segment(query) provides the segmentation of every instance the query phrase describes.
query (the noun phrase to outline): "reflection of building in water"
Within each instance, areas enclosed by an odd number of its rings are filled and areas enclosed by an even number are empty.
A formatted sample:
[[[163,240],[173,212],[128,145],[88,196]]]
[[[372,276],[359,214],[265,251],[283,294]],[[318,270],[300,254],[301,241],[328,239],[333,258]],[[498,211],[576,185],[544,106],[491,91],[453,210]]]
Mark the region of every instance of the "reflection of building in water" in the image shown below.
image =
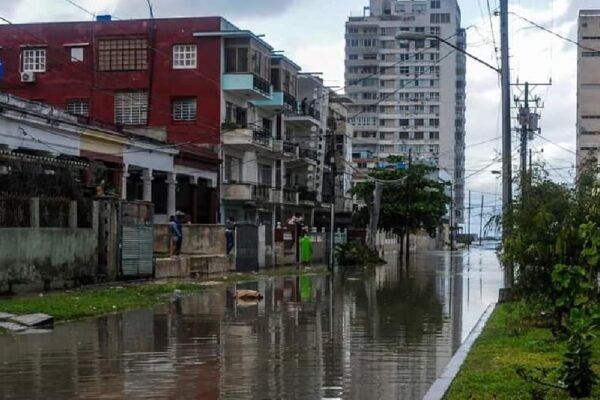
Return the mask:
[[[185,297],[152,310],[142,310],[58,326],[53,334],[18,337],[0,337],[0,353],[5,364],[0,363],[0,385],[4,394],[17,398],[59,398],[111,396],[117,398],[164,398],[305,399],[342,397],[353,399],[412,399],[421,398],[435,378],[440,374],[461,341],[463,310],[462,258],[444,253],[416,257],[408,268],[392,264],[364,272],[343,271],[332,277],[274,278],[237,287],[258,290],[266,297],[257,305],[240,305],[224,290],[220,288],[195,296]]]
[[[315,302],[319,299],[325,300],[325,278],[311,279],[288,278],[264,281],[251,289],[257,289],[266,296],[258,306],[242,307],[233,304],[229,307],[222,329],[222,347],[224,356],[222,362],[222,395],[226,398],[319,398],[322,377],[315,371],[322,371],[323,347],[322,339],[323,331],[323,308],[326,304]]]
[[[455,259],[453,267],[441,252],[439,257],[415,257],[409,268],[400,268],[394,263],[374,270],[369,280],[344,282],[345,290],[337,290],[334,297],[334,337],[340,350],[336,354],[336,362],[343,366],[341,382],[345,382],[344,395],[349,398],[408,399],[421,398],[431,384],[441,373],[461,342],[462,318],[462,277],[455,275],[457,268],[461,268],[461,259]]]

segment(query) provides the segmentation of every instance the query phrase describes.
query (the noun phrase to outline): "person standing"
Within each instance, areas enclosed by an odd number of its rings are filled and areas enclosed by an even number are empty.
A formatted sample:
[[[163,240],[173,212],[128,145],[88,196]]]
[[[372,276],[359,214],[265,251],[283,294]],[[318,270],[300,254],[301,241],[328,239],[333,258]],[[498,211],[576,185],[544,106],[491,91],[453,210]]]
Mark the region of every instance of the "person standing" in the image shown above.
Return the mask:
[[[179,255],[181,250],[181,246],[183,238],[182,229],[181,223],[178,222],[176,216],[170,216],[170,230],[172,255]]]
[[[226,228],[226,240],[227,254],[231,254],[230,253],[233,249],[235,242],[235,221],[230,215],[227,219],[225,226]]]

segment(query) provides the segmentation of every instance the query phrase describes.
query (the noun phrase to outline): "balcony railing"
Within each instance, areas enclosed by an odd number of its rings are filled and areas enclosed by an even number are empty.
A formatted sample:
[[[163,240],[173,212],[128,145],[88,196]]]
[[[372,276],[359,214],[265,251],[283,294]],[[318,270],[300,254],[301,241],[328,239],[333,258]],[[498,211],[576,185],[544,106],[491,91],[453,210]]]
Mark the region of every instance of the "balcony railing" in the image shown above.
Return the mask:
[[[253,129],[253,141],[257,144],[267,147],[270,147],[272,136],[271,132],[268,131],[260,128],[257,128]]]
[[[283,152],[285,153],[297,155],[298,144],[293,142],[288,141],[284,141],[283,144]]]
[[[283,99],[284,105],[287,109],[292,110],[296,110],[297,108],[297,102],[295,97],[290,94],[286,92],[283,92]]]
[[[295,204],[299,203],[298,202],[298,191],[291,189],[284,189],[283,192],[283,199],[284,203]]]
[[[271,86],[270,82],[264,79],[257,75],[253,74],[253,83],[255,90],[268,94],[272,93],[271,92]]]
[[[299,199],[300,201],[309,202],[316,202],[317,200],[317,192],[313,191],[301,191],[299,194]]]
[[[265,185],[257,185],[253,186],[253,194],[252,192],[253,199],[260,201],[270,201],[271,197],[271,186]]]
[[[296,108],[289,110],[286,114],[287,116],[296,117],[312,117],[320,122],[321,116],[319,111],[315,109],[310,107],[310,104],[304,104],[306,105],[299,104]]]
[[[317,151],[313,149],[300,149],[300,157],[303,158],[311,159],[316,160],[318,156]]]

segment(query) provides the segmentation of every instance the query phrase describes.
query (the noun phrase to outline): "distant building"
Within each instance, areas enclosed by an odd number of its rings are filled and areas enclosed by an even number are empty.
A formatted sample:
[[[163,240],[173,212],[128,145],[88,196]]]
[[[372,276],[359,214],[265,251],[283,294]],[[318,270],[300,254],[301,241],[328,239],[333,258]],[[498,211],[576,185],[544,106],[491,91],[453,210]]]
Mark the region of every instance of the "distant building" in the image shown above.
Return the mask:
[[[579,16],[578,42],[582,45],[578,48],[577,95],[577,167],[579,171],[583,161],[590,157],[599,157],[600,139],[600,10],[581,10]]]
[[[353,159],[358,168],[372,168],[391,155],[411,155],[416,160],[432,160],[439,166],[452,174],[454,188],[455,218],[457,223],[463,223],[464,198],[466,57],[434,38],[438,36],[461,48],[466,48],[466,32],[461,27],[461,12],[456,0],[412,1],[384,0],[371,0],[362,17],[350,17],[346,25],[345,81],[348,95],[354,102],[349,107],[349,118],[354,127]],[[423,35],[423,39],[397,42],[396,35],[402,32]]]

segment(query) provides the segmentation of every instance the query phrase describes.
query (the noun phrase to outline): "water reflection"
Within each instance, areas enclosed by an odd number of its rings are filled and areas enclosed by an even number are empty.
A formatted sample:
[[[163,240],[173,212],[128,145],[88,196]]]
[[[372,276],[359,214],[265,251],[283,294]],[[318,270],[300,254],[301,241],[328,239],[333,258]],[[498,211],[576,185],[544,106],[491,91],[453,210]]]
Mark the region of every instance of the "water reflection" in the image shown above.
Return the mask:
[[[95,398],[292,399],[342,398],[353,399],[420,399],[476,322],[486,305],[495,301],[502,278],[493,252],[475,250],[466,254],[430,253],[413,257],[408,267],[393,263],[370,272],[344,272],[333,277],[303,277],[270,279],[185,297],[151,310],[141,310],[58,326],[52,334],[28,336],[6,336],[0,338],[0,398]],[[258,290],[266,297],[257,304],[240,303],[233,298],[236,289]]]

